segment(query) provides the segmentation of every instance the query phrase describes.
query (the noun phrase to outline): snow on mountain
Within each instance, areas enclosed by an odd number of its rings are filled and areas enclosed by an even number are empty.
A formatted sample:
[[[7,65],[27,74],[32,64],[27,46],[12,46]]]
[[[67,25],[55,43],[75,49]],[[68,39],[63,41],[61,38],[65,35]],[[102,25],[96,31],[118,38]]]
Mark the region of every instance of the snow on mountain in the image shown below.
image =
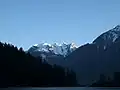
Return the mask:
[[[53,53],[57,55],[60,55],[65,56],[74,51],[75,50],[77,49],[75,48],[79,48],[73,43],[69,43],[71,44],[64,43],[60,44],[56,43],[50,44],[46,43],[42,43],[40,44],[36,44],[31,47],[28,51],[29,52],[40,52]]]
[[[108,46],[115,42],[116,42],[116,41],[120,36],[120,25],[117,25],[117,26],[112,29],[111,29],[106,32],[102,34],[93,41],[94,44],[102,45],[104,48],[104,46]]]

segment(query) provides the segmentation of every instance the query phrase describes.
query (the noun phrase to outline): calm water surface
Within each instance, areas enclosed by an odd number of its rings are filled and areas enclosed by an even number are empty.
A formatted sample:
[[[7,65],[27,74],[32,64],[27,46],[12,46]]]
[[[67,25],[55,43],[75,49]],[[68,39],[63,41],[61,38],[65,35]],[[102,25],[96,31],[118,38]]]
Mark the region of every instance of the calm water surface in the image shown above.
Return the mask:
[[[9,89],[11,88],[7,89],[5,90],[120,90],[120,88],[86,88],[82,87],[70,88],[60,88],[56,87],[58,88],[13,88]]]

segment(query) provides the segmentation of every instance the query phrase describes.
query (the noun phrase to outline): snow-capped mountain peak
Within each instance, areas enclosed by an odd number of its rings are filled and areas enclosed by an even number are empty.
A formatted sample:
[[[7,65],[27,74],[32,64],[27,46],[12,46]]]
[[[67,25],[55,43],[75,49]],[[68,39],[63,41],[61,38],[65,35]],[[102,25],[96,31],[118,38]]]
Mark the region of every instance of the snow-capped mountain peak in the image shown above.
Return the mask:
[[[77,47],[79,47],[74,44],[76,43],[71,43],[71,48]]]
[[[65,43],[60,44],[56,43],[50,44],[46,43],[36,44],[31,47],[28,51],[32,52],[36,51],[34,52],[40,52],[53,53],[57,55],[61,55],[65,56],[72,52],[76,49],[79,48],[73,43],[68,44],[64,42]]]
[[[39,47],[42,46],[51,46],[51,44],[46,43],[43,43],[39,44],[34,44],[33,46]]]

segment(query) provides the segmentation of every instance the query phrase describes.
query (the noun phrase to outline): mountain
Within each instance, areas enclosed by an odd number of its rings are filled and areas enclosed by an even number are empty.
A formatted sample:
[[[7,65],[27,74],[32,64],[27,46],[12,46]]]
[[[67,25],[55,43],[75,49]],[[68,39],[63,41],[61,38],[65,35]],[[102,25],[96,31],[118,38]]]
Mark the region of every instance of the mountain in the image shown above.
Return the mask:
[[[93,82],[91,81],[95,79],[96,80],[97,80],[100,74],[99,72],[100,72],[99,64],[101,63],[100,58],[100,53],[97,47],[97,45],[93,44],[86,44],[80,47],[72,53],[65,58],[66,67],[68,67],[76,72],[77,79],[80,84],[83,85],[89,84]]]
[[[115,43],[118,39],[119,37],[120,39],[120,25],[118,25],[112,29],[108,30],[110,31],[105,32],[98,37],[93,41],[94,44],[98,44],[97,45],[102,47],[105,48],[109,46],[113,43]]]
[[[28,52],[33,53],[38,52],[43,54],[41,55],[45,54],[43,55],[60,55],[65,57],[66,56],[75,50],[77,47],[74,43],[67,44],[65,43],[61,44],[53,43],[55,44],[42,43],[40,44],[36,44],[31,47],[28,51]]]
[[[77,86],[76,76],[74,72],[72,71],[66,70],[65,72],[65,68],[62,67],[57,65],[51,65],[44,61],[43,63],[42,60],[43,59],[36,58],[32,56],[28,53],[25,53],[22,48],[19,49],[11,44],[1,43],[0,41],[0,88],[15,87],[62,87],[60,86],[64,87]]]
[[[54,65],[52,64],[56,64],[59,65],[64,66],[64,57],[65,57],[74,51],[78,48],[74,43],[66,44],[68,43],[57,44],[59,43],[50,44],[46,43],[42,43],[40,44],[36,44],[29,48],[27,52],[28,52],[32,55],[36,57],[40,57],[39,56],[46,60],[48,63]]]
[[[65,58],[65,65],[71,69],[76,72],[78,82],[82,85],[88,85],[94,82],[99,79],[99,75],[102,74],[108,75],[108,76],[112,77],[113,73],[115,72],[119,72],[120,70],[120,65],[119,67],[120,61],[120,25],[117,25],[117,26],[110,30],[102,34],[96,38],[93,42],[89,44],[89,43],[82,46],[78,48],[73,52],[66,57]]]
[[[67,68],[71,69],[76,72],[76,77],[78,81],[79,84],[84,85],[88,85],[93,83],[99,80],[100,74],[104,74],[111,77],[113,76],[114,72],[120,72],[120,65],[119,67],[120,59],[120,25],[117,25],[117,26],[112,29],[111,29],[97,37],[92,43],[88,43],[79,47],[77,47],[73,44],[66,44],[64,43],[60,45],[56,44],[52,44],[52,45],[45,43],[35,45],[31,47],[28,51],[29,52],[33,55],[35,56],[39,56],[41,55],[46,58],[47,62],[51,64],[55,64],[60,65]]]

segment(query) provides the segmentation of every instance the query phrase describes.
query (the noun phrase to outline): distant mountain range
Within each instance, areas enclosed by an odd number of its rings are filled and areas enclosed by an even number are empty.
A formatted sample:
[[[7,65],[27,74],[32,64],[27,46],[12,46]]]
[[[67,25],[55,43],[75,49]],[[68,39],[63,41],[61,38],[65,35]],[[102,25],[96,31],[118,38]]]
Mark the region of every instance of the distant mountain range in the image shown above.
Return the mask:
[[[113,73],[119,71],[120,71],[120,25],[117,25],[117,26],[112,29],[111,29],[106,32],[105,32],[99,36],[91,43],[86,44],[79,47],[77,47],[73,44],[65,44],[59,45],[55,44],[51,45],[47,44],[38,44],[31,47],[28,51],[29,52],[34,56],[41,56],[47,57],[46,60],[51,64],[58,64],[71,69],[75,71],[77,76],[77,81],[78,79],[79,84],[84,85],[90,84],[94,82],[99,79],[99,75],[102,74],[112,77]]]
[[[48,60],[46,61],[50,64],[55,64],[59,65],[64,66],[64,58],[74,51],[79,47],[77,46],[73,43],[68,43],[70,44],[64,43],[60,44],[56,43],[50,44],[46,43],[42,43],[40,44],[36,44],[29,48],[27,52],[28,52],[32,55],[36,57],[40,57],[39,56],[46,60]]]
[[[43,57],[46,56],[47,54],[54,55],[60,55],[65,57],[77,49],[79,46],[77,46],[73,43],[68,43],[70,44],[64,43],[60,44],[56,43],[51,44],[45,43],[39,43],[41,44],[36,44],[29,48],[28,52],[33,53],[37,53],[35,52],[43,53],[41,54]],[[106,32],[105,32],[99,36],[94,40],[92,44],[95,44],[100,47],[103,47],[104,49],[108,47],[113,43],[118,41],[120,37],[120,25],[117,25],[117,26],[110,30]]]
[[[61,44],[53,43],[55,44],[42,43],[40,44],[36,44],[31,47],[28,51],[31,52],[38,52],[49,53],[53,54],[66,56],[67,55],[73,51],[76,50],[77,46],[73,43],[67,44],[65,43]]]
[[[42,43],[40,44],[36,44],[29,48],[28,52],[32,54],[32,55],[36,57],[40,56],[45,59],[52,59],[53,61],[54,57],[56,59],[57,58],[58,59],[66,57],[68,55],[74,51],[78,48],[74,43],[66,44],[68,43],[57,44],[59,43],[50,44],[46,43]]]

